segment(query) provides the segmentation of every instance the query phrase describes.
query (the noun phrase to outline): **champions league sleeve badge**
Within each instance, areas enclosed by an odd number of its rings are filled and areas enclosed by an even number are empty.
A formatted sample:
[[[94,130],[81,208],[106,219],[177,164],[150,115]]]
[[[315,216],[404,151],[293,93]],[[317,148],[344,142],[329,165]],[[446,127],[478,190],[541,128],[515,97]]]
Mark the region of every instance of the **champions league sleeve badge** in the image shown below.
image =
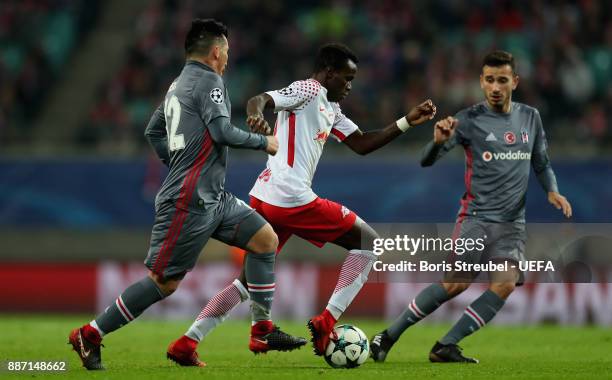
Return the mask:
[[[219,104],[223,103],[224,99],[224,95],[222,90],[219,88],[215,88],[211,90],[210,95],[211,100],[216,104]]]

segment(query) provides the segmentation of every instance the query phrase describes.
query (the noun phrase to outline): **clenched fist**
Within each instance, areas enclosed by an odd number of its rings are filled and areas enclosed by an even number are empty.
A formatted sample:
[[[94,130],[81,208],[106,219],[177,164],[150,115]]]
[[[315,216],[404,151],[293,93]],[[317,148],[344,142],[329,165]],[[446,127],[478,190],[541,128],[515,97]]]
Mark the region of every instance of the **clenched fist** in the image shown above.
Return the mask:
[[[437,122],[434,127],[434,143],[437,145],[443,144],[447,141],[453,136],[455,129],[458,125],[458,120],[450,116]]]

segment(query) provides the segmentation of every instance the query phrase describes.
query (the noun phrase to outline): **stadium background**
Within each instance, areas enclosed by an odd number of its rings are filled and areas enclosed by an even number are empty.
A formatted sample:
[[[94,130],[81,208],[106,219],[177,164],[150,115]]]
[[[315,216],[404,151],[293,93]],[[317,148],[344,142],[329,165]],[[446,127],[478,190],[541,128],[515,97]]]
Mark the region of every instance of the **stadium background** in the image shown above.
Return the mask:
[[[120,0],[98,1],[7,0],[0,4],[0,276],[0,312],[52,312],[93,314],[114,299],[125,286],[145,273],[141,262],[146,253],[153,216],[153,198],[166,172],[153,156],[143,136],[145,124],[183,63],[183,38],[193,16],[220,18],[230,26],[230,62],[225,79],[233,102],[233,123],[244,126],[244,107],[247,97],[309,76],[315,50],[323,41],[342,41],[353,48],[361,60],[352,93],[343,104],[344,112],[365,130],[382,127],[407,111],[410,106],[429,96],[438,104],[438,117],[447,115],[482,99],[478,83],[481,56],[493,48],[504,48],[516,55],[521,83],[513,98],[539,108],[549,140],[550,152],[562,192],[573,203],[575,223],[607,223],[612,219],[612,4],[607,1],[334,1],[225,1],[221,2]],[[452,222],[463,190],[463,156],[459,151],[427,171],[418,166],[419,151],[432,134],[430,125],[412,130],[391,145],[366,157],[356,156],[340,144],[329,142],[315,178],[316,193],[341,202],[370,222]],[[612,287],[608,284],[540,284],[518,290],[493,323],[612,324]],[[304,319],[319,309],[332,289],[344,252],[331,246],[321,250],[293,238],[279,258],[276,316]],[[202,254],[202,262],[177,293],[144,314],[190,319],[217,290],[237,275],[240,254],[212,241]],[[349,311],[351,316],[394,317],[421,285],[404,282],[368,284]],[[226,187],[244,199],[266,159],[261,154],[232,150]],[[561,223],[561,214],[548,205],[541,189],[532,181],[528,198],[528,220],[538,222]],[[471,289],[432,316],[433,322],[453,320],[480,290]]]

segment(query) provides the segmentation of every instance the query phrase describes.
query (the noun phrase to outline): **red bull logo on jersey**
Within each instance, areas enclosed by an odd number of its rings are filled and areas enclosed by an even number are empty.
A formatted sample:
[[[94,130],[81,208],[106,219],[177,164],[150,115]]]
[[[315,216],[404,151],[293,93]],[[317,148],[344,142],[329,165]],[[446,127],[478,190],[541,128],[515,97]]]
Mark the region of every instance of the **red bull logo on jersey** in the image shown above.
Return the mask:
[[[258,179],[264,182],[268,182],[270,180],[271,174],[271,169],[267,168],[258,176]]]
[[[492,153],[489,151],[484,151],[482,155],[483,161],[488,162],[494,159],[495,160],[531,160],[531,152],[523,152],[519,150],[519,151],[510,152]]]
[[[329,132],[319,129],[316,133],[314,140],[323,144],[325,143],[329,135]]]

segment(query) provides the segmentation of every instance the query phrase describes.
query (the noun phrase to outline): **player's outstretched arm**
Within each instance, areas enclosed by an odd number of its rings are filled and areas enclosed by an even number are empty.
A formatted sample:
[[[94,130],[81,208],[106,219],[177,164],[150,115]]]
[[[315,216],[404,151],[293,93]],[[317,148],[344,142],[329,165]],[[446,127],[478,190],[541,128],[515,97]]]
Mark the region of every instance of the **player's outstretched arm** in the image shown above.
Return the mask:
[[[411,127],[421,124],[433,118],[436,112],[436,108],[432,101],[428,100],[411,109],[409,113],[404,117],[380,130],[364,132],[358,130],[346,137],[343,142],[355,152],[361,155],[365,155],[374,151],[384,146],[396,138]]]
[[[263,93],[253,97],[248,100],[246,110],[247,114],[247,118],[246,122],[252,132],[269,135],[272,131],[264,117],[263,112],[265,108],[269,108],[274,109],[275,105],[273,98],[269,94]]]
[[[433,165],[438,160],[454,147],[457,143],[455,132],[459,122],[457,119],[450,116],[437,122],[434,126],[434,139],[428,143],[422,151],[421,166],[426,167]]]
[[[278,149],[278,142],[274,136],[266,136],[259,134],[248,132],[234,126],[230,122],[229,118],[225,117],[219,117],[212,120],[208,126],[212,138],[216,143],[229,146],[235,148],[242,149],[265,150],[268,154],[275,155]]]
[[[145,130],[145,136],[161,161],[168,167],[170,159],[168,149],[168,141],[167,137],[165,117],[163,109],[163,102],[156,110],[152,116]]]

